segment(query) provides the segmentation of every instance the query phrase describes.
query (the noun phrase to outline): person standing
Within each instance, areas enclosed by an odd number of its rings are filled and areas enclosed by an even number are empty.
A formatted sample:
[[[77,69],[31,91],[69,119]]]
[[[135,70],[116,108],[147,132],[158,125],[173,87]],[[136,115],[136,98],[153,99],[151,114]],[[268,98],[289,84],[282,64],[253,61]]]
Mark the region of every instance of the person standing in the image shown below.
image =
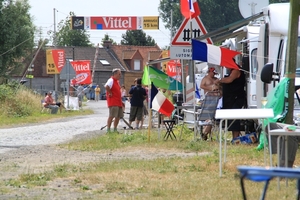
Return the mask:
[[[131,125],[133,121],[136,121],[136,129],[139,129],[139,125],[142,120],[144,113],[143,107],[144,105],[144,100],[145,100],[147,96],[146,91],[142,86],[141,83],[142,79],[140,78],[139,77],[136,81],[136,86],[132,87],[129,92],[129,96],[131,97],[130,101],[131,105],[130,110],[129,124]]]
[[[245,105],[246,101],[246,97],[245,88],[246,80],[244,72],[240,70],[236,69],[231,69],[229,75],[225,77],[215,81],[216,84],[221,83],[223,88],[223,93],[222,91],[223,97],[223,109],[240,109]],[[241,132],[240,120],[234,120],[233,122],[228,120],[228,124],[232,124],[231,125],[227,130],[232,131],[232,138],[233,140],[241,135],[240,130]],[[237,67],[241,68],[238,64]]]
[[[207,73],[207,75],[202,79],[200,84],[200,88],[204,90],[204,92],[205,96],[208,92],[216,91],[220,90],[217,88],[219,88],[217,84],[214,83],[218,80],[217,79],[215,76],[217,73],[215,69],[215,67],[209,67]],[[205,127],[201,136],[203,140],[207,140],[208,133],[209,134],[211,134],[212,126],[205,126]]]
[[[111,133],[111,125],[114,118],[114,125],[113,123],[114,128],[113,132],[118,132],[117,127],[119,123],[120,118],[123,118],[123,108],[122,110],[123,104],[121,98],[121,92],[120,88],[119,81],[121,77],[122,76],[121,71],[119,68],[115,68],[112,72],[112,76],[108,79],[105,85],[107,100],[107,105],[109,109],[109,116],[107,120],[107,133]]]
[[[209,69],[208,67],[207,75],[202,79],[200,84],[200,88],[204,90],[204,94],[208,93],[206,92],[214,91],[218,90],[218,85],[216,84],[215,83],[217,79],[214,75],[218,73],[216,72],[214,67],[210,67]]]
[[[95,100],[98,101],[99,101],[101,89],[100,88],[98,84],[95,89]]]
[[[83,98],[84,94],[84,88],[81,83],[77,88],[77,94],[79,103],[79,107],[82,107]]]
[[[125,85],[122,85],[121,89],[121,93],[122,103],[124,104],[123,109],[123,113],[125,111],[125,107],[127,99],[126,95],[127,97],[127,92],[125,88]]]

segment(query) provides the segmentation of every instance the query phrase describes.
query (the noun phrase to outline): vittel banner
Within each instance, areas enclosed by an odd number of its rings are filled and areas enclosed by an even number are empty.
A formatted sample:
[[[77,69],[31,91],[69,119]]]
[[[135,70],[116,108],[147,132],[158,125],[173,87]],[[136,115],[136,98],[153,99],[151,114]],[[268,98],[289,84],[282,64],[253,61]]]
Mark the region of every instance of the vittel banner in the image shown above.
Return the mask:
[[[76,83],[79,84],[91,84],[91,71],[90,60],[78,60],[76,61],[72,61],[70,62],[76,73]]]
[[[99,16],[83,17],[79,17],[73,16],[72,19],[72,29],[76,29],[97,30],[140,30],[144,29],[145,30],[149,30],[153,29],[158,30],[159,28],[159,17],[157,16],[146,16],[142,17],[132,16]]]
[[[63,68],[65,64],[65,53],[63,49],[50,49],[46,50],[46,66],[47,74],[59,74],[60,72]]]

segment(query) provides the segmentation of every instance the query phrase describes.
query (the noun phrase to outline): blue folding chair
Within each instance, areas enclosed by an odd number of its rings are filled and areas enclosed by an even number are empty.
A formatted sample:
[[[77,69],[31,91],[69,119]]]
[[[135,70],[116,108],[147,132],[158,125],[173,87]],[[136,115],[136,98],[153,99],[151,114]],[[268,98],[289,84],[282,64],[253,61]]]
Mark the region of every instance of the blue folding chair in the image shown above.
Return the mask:
[[[297,200],[299,200],[300,198],[300,169],[287,168],[283,167],[274,167],[270,168],[262,167],[239,166],[238,166],[237,168],[240,173],[240,181],[243,197],[244,200],[246,200],[246,195],[244,185],[244,179],[246,178],[249,180],[256,182],[261,182],[265,181],[265,183],[262,194],[260,200],[264,200],[266,195],[267,187],[268,189],[269,181],[276,177],[289,178],[293,179],[297,179],[297,191],[298,189]]]

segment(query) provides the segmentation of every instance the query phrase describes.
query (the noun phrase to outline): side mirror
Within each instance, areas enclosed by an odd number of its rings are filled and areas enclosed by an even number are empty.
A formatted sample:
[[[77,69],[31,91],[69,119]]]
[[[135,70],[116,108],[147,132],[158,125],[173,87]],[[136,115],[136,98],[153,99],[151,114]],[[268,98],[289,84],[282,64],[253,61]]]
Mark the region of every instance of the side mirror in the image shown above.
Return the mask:
[[[262,68],[261,75],[261,81],[268,84],[271,83],[272,79],[273,81],[273,63],[268,63]]]

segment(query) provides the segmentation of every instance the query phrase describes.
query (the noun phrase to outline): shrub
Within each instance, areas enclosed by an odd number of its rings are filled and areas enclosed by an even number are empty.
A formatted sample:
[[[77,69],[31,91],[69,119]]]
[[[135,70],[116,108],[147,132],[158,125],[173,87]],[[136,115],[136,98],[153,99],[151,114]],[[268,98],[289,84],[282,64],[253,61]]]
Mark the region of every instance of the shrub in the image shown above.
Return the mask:
[[[13,84],[7,84],[5,85],[0,85],[0,105],[1,103],[0,115],[2,115],[10,117],[20,117],[29,116],[33,114],[35,112],[39,111],[40,107],[40,99],[43,98],[39,95],[34,94],[32,91],[23,86],[16,86]]]

